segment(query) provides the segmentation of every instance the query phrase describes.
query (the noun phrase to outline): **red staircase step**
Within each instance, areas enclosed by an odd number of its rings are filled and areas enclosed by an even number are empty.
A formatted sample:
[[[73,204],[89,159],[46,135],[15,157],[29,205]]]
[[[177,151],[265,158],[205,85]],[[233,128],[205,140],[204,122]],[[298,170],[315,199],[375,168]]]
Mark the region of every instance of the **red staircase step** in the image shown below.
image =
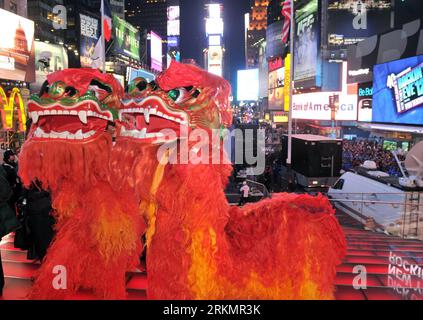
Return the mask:
[[[2,250],[6,250],[21,251],[20,249],[14,247],[14,246],[13,242],[6,242],[1,245],[0,244],[0,249]]]
[[[27,295],[28,294],[31,287],[32,283],[31,281],[26,279],[8,278],[6,276],[5,281],[5,286],[3,290],[3,297],[0,297],[0,300],[25,300]]]
[[[367,273],[370,274],[384,275],[388,275],[389,273],[389,265],[387,264],[368,264],[366,265],[365,265]],[[343,263],[337,267],[337,272],[348,273],[353,273],[354,267],[358,265],[360,265],[356,263]]]
[[[21,263],[17,262],[3,261],[3,268],[5,277],[11,278],[30,279],[34,276],[35,271],[38,269],[39,265],[35,264],[31,264]]]
[[[23,251],[9,250],[1,250],[1,257],[3,261],[10,261],[26,263],[33,263],[36,261],[32,260],[28,260],[27,257],[27,252]]]
[[[366,297],[362,291],[363,290],[357,290],[352,287],[348,286],[338,286],[336,287],[335,298],[337,300],[366,300]]]
[[[406,247],[399,248],[394,246],[388,247],[390,246],[384,246],[386,247],[367,245],[361,245],[353,246],[347,245],[347,250],[361,250],[380,251],[389,252],[394,251],[413,252],[422,253],[423,251],[423,250],[414,248],[404,248]]]
[[[356,274],[344,273],[338,273],[335,280],[335,285],[338,285],[353,286],[353,282],[355,277],[357,276]],[[379,287],[383,286],[383,284],[379,279],[377,276],[368,274],[367,277],[367,287]]]
[[[403,300],[405,299],[401,295],[396,293],[392,288],[368,288],[365,290],[363,290],[364,294],[365,294],[367,299],[370,300]]]
[[[344,258],[344,261],[348,263],[363,264],[387,264],[387,265],[391,264],[391,263],[388,257],[380,256],[348,256]],[[405,259],[407,260],[409,264],[413,264],[422,266],[423,268],[423,264],[417,261],[410,257],[410,258]]]

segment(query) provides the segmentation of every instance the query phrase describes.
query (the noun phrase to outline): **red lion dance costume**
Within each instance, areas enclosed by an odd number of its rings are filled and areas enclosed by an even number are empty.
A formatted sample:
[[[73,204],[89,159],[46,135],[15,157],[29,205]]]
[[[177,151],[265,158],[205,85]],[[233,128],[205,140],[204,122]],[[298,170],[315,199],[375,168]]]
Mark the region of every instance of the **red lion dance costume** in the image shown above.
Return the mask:
[[[111,188],[110,178],[109,159],[112,148],[112,134],[106,129],[117,117],[123,90],[113,75],[106,75],[92,69],[69,69],[49,75],[40,95],[32,97],[28,105],[28,110],[33,121],[28,140],[24,145],[20,157],[20,176],[27,187],[34,182],[41,183],[43,188],[51,192],[56,221],[56,236],[36,277],[30,298],[35,299],[61,299],[72,298],[78,289],[90,289],[100,299],[122,299],[126,297],[125,284],[125,273],[139,264],[139,257],[142,249],[140,239],[144,227],[139,215],[138,206],[131,193],[119,194]],[[59,289],[53,285],[57,272],[56,267],[64,267],[66,273]]]
[[[195,128],[209,132],[231,125],[232,115],[229,105],[230,86],[226,81],[194,66],[172,62],[168,70],[160,75],[154,83],[148,83],[143,79],[137,79],[132,85],[120,113],[121,125],[112,162],[117,187],[132,190],[140,197],[141,211],[148,223],[147,242],[148,299],[333,299],[336,268],[345,254],[345,238],[328,200],[322,196],[312,197],[307,195],[279,194],[270,199],[241,208],[229,206],[223,190],[233,167],[228,164],[212,164],[210,152],[209,164],[171,164],[167,159],[183,156],[182,145],[187,142],[190,152],[196,154],[220,145],[222,141],[211,140],[199,144],[197,140],[183,136],[183,132],[194,133]],[[160,151],[166,144],[174,146],[159,157]],[[164,135],[161,129],[172,129],[176,135]],[[220,157],[225,157],[221,147]]]

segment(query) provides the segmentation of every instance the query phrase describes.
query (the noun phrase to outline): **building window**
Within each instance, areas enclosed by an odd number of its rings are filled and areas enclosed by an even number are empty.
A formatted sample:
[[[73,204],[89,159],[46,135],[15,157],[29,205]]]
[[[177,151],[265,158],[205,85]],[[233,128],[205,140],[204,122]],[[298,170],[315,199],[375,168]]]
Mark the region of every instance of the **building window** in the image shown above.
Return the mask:
[[[4,0],[0,0],[0,8],[4,8]]]
[[[18,10],[17,5],[15,2],[11,1],[9,6],[9,10],[14,13],[17,14],[17,8]]]

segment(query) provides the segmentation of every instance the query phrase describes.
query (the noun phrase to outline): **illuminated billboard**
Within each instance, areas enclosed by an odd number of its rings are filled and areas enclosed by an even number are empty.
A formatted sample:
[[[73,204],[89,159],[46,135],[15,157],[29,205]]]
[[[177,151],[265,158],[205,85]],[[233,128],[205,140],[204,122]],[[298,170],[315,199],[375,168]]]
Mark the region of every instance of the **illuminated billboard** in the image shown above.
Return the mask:
[[[180,7],[178,6],[169,6],[167,9],[167,35],[170,36],[179,36],[180,34]]]
[[[290,107],[290,99],[291,83],[290,78],[291,80],[291,55],[289,54],[285,57],[284,64],[285,73],[284,80],[284,109],[285,111],[289,111]]]
[[[81,67],[92,68],[101,68],[103,63],[102,45],[101,36],[101,27],[99,19],[86,15],[80,13],[80,59]]]
[[[347,85],[347,63],[343,61],[342,68],[342,90],[333,92],[318,92],[293,95],[293,99],[292,103],[293,107],[292,114],[294,119],[317,120],[334,120],[357,121],[357,111],[358,89],[357,84]],[[331,107],[331,100],[335,101],[332,105],[333,111]]]
[[[271,89],[284,86],[285,70],[284,68],[281,68],[270,72],[269,75],[269,89]]]
[[[318,10],[318,0],[310,0],[303,6],[298,9],[295,14],[296,32],[294,38],[294,82],[300,82],[304,86],[316,86],[316,79],[320,72],[321,65],[319,60],[320,34],[320,24]]]
[[[224,31],[224,23],[222,17],[221,11],[222,9],[221,4],[209,4],[207,5],[208,13],[208,17],[206,20],[206,32],[208,36],[211,35],[223,35]]]
[[[384,64],[376,65],[374,69],[373,104],[373,122],[419,125],[423,125],[423,55],[414,57],[390,62]]]
[[[293,119],[318,120],[332,120],[332,111],[330,105],[330,96],[339,96],[339,102],[338,109],[335,114],[335,120],[355,121],[357,118],[357,94],[349,94],[341,92],[315,92],[317,93],[298,94],[293,96],[293,109],[292,111]]]
[[[223,52],[222,47],[218,46],[210,46],[208,52],[208,72],[220,76],[222,76],[223,72],[223,64],[222,66],[223,60]]]
[[[151,68],[154,70],[158,71],[162,71],[163,69],[163,60],[162,58],[163,54],[163,50],[162,41],[161,37],[152,31],[150,32],[151,36]]]
[[[286,71],[285,73],[284,63],[282,58],[277,58],[269,61],[269,76],[268,81],[269,79],[268,86],[268,105],[270,110],[283,110],[284,100],[284,91],[285,79]]]
[[[115,36],[114,44],[115,42],[114,49],[115,53],[121,54],[140,61],[140,56],[139,52],[140,48],[140,33],[138,29],[119,17],[114,14],[113,18],[114,38]]]
[[[365,122],[371,122],[372,120],[372,105],[373,103],[372,99],[373,95],[373,82],[368,82],[366,83],[358,84],[358,121]]]
[[[391,22],[391,13],[392,7],[391,0],[363,0],[359,1],[353,0],[346,0],[342,1],[336,0],[329,0],[327,13],[328,15],[328,22],[327,26],[328,34],[328,44],[331,49],[345,48],[349,45],[354,44],[374,35],[388,30]]]
[[[268,97],[268,78],[269,64],[266,58],[265,52],[266,48],[266,43],[264,40],[259,46],[259,97],[261,98]]]
[[[168,47],[174,48],[178,48],[179,46],[179,37],[173,36],[169,36],[167,39],[167,43]]]
[[[66,51],[64,47],[59,45],[49,44],[39,41],[35,41],[36,82],[30,87],[35,91],[39,91],[41,87],[45,81],[48,74],[61,70],[68,68],[68,56]]]
[[[209,41],[209,46],[221,46],[222,42],[221,44],[221,36],[219,35],[212,35],[208,37]]]
[[[35,56],[34,33],[34,22],[5,10],[0,9],[0,19],[1,23],[0,38],[0,78],[4,79],[29,82],[35,82]]]
[[[378,64],[382,64],[391,61],[403,59],[418,56],[423,54],[423,18],[409,22],[398,28],[388,32],[373,36],[361,42],[354,45],[348,46],[347,50],[348,66],[348,83],[360,83],[372,81],[374,77],[373,72],[373,67]]]
[[[285,50],[285,45],[282,41],[282,39],[283,21],[278,21],[271,24],[267,27],[266,34],[266,56],[267,58],[271,58],[283,55]]]
[[[259,96],[259,69],[250,69],[246,70],[238,70],[237,93],[237,101],[257,101]]]

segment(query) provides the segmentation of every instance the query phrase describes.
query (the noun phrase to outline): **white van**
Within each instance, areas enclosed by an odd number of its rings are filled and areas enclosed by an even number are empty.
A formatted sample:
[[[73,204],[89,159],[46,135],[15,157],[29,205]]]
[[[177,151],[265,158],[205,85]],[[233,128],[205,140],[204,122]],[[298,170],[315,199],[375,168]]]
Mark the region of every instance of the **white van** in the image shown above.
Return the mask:
[[[347,172],[342,175],[334,185],[328,190],[328,195],[335,207],[350,215],[352,217],[365,224],[368,218],[373,218],[378,229],[392,234],[409,238],[418,238],[423,240],[423,189],[419,188],[407,188],[400,185],[397,177],[392,177],[379,171],[360,168],[355,172]]]

